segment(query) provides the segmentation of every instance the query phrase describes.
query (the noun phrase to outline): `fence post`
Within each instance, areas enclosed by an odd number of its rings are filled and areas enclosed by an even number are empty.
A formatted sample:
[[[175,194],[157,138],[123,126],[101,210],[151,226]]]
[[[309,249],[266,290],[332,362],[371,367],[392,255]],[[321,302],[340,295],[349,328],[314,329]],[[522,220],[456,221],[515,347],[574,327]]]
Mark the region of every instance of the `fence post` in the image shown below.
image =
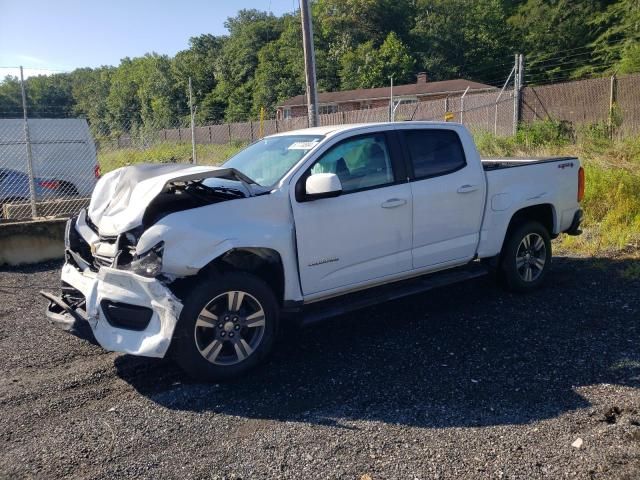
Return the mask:
[[[30,196],[31,214],[32,218],[37,217],[37,209],[34,180],[33,160],[29,129],[27,111],[26,95],[25,90],[23,74],[23,67],[20,65],[20,71],[21,91],[24,122],[24,131],[27,159],[28,179]]]
[[[609,132],[610,138],[613,138],[614,118],[614,110],[616,102],[617,96],[617,78],[615,73],[611,76],[610,83],[609,110],[608,122],[609,126]]]
[[[523,73],[524,62],[522,54],[515,54],[515,64],[514,68],[516,73],[514,77],[514,103],[513,126],[513,135],[517,133],[518,124],[521,117],[521,88],[523,80]]]
[[[226,124],[228,125],[228,130],[229,144],[233,143],[232,142],[231,129],[231,123]]]
[[[254,133],[253,124],[252,120],[249,121],[250,125],[250,142],[252,143],[254,140]]]
[[[212,132],[210,124],[208,127],[208,134],[209,140],[209,144],[211,144],[213,143],[212,136]]]
[[[461,103],[460,122],[462,124],[464,124],[464,101],[466,94],[467,94],[470,87],[468,86],[465,90],[461,98]]]

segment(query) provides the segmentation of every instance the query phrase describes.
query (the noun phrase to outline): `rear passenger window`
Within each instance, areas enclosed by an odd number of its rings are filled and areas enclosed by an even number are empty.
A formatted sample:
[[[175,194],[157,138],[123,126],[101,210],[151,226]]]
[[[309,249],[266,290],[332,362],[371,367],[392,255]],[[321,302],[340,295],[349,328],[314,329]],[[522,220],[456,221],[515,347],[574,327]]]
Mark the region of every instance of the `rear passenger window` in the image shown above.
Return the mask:
[[[404,136],[413,166],[415,177],[417,179],[447,174],[463,168],[466,164],[464,153],[459,137],[454,131],[448,130],[426,129],[422,130],[412,130],[404,131]]]

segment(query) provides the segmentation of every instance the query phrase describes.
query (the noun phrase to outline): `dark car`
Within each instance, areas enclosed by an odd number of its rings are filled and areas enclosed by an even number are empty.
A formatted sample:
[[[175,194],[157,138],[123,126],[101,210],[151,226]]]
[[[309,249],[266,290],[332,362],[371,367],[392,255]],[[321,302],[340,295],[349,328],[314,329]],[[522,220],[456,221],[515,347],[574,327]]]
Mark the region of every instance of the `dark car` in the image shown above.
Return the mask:
[[[29,179],[26,173],[12,169],[0,168],[0,219],[2,216],[2,204],[7,203],[17,203],[29,201],[30,195]],[[35,195],[37,201],[78,196],[77,188],[69,182],[56,179],[42,178],[35,177],[34,182]]]

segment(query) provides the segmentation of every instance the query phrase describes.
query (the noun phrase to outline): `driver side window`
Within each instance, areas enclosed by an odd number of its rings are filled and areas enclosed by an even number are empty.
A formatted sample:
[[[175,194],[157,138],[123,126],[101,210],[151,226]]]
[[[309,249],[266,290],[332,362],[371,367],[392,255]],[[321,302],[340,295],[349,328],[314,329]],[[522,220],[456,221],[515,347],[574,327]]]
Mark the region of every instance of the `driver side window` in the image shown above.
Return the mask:
[[[329,149],[311,169],[311,174],[324,173],[335,173],[341,181],[343,192],[347,193],[373,187],[386,185],[394,183],[394,178],[389,150],[384,135],[379,134],[361,136],[346,140]]]

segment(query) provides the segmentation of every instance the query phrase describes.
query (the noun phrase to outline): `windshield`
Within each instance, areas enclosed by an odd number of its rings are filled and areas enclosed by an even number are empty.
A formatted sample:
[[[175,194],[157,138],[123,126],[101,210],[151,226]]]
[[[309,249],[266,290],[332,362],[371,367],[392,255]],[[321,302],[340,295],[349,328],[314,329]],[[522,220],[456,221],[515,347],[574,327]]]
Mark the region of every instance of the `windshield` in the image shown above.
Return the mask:
[[[277,183],[305,154],[319,143],[324,137],[320,135],[285,135],[265,138],[254,143],[241,151],[224,163],[222,167],[235,168],[262,186],[271,186]]]

